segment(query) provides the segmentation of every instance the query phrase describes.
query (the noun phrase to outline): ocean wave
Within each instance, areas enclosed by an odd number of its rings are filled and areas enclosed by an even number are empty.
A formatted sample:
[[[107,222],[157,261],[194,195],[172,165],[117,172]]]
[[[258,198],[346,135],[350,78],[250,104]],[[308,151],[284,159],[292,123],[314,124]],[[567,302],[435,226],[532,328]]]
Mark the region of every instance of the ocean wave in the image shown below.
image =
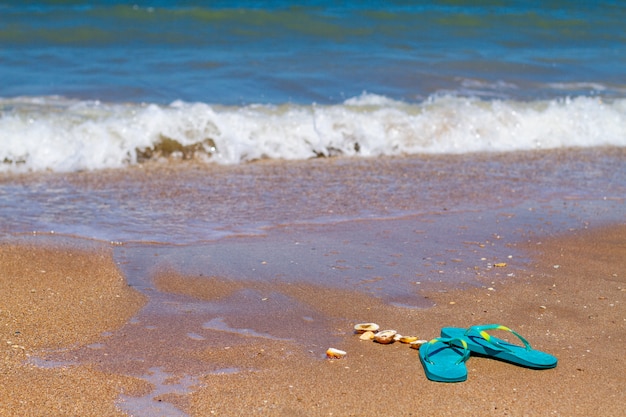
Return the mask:
[[[430,154],[453,154],[479,152],[510,152],[523,150],[607,146],[626,146],[626,99],[604,100],[597,97],[581,97],[539,101],[490,100],[449,95],[434,96],[420,103],[408,103],[373,94],[365,93],[336,105],[266,105],[228,106],[177,101],[165,106],[153,104],[109,103],[76,100],[59,97],[22,97],[0,100],[0,171],[72,171],[117,168],[159,159],[192,159],[221,164],[234,164],[263,159],[297,160],[338,155],[372,157],[387,155]]]

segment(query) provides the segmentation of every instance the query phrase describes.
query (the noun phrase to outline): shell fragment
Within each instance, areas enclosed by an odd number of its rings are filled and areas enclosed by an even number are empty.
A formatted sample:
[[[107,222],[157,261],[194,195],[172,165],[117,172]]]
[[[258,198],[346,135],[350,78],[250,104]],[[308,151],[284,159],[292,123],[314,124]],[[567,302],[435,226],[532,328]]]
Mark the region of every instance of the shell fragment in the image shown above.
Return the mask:
[[[332,347],[327,349],[326,354],[327,358],[332,359],[340,359],[346,356],[347,352]]]
[[[374,339],[375,335],[375,333],[371,331],[367,331],[363,333],[358,337],[362,340],[370,340]]]
[[[380,328],[378,324],[374,323],[359,323],[354,326],[354,329],[356,333],[364,333],[368,331],[375,332]]]
[[[409,343],[409,347],[415,349],[420,349],[420,347],[429,342],[426,340],[417,340]]]
[[[403,343],[407,344],[418,340],[418,337],[414,336],[401,336],[398,340],[402,343]]]
[[[393,330],[384,330],[374,335],[374,341],[375,341],[382,344],[388,344],[393,342],[394,338],[397,333],[397,331]]]

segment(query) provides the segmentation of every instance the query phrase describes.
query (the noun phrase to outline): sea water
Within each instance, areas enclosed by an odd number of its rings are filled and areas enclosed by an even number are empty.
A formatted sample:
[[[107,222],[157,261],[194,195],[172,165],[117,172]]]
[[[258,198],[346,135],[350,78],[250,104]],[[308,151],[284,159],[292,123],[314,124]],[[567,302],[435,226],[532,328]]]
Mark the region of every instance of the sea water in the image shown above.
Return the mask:
[[[296,4],[285,1],[67,1],[0,1],[0,234],[5,237],[21,233],[55,233],[122,243],[196,244],[230,236],[265,234],[268,228],[305,223],[324,226],[338,222],[394,218],[405,216],[477,212],[539,196],[550,203],[558,189],[560,197],[621,201],[626,169],[619,153],[586,165],[578,161],[562,167],[570,149],[626,148],[626,7],[619,1],[403,2],[313,0]],[[523,158],[508,166],[492,162],[471,161],[472,155],[509,155],[540,150],[558,150],[566,154],[546,164]],[[135,170],[152,162],[164,167],[194,162],[212,170],[142,177]],[[387,158],[409,155],[423,158],[380,174]],[[605,220],[618,220],[624,211],[614,204],[601,209]],[[581,224],[581,213],[560,228]],[[338,160],[334,162],[310,164],[311,159]],[[448,164],[432,161],[456,155]]]

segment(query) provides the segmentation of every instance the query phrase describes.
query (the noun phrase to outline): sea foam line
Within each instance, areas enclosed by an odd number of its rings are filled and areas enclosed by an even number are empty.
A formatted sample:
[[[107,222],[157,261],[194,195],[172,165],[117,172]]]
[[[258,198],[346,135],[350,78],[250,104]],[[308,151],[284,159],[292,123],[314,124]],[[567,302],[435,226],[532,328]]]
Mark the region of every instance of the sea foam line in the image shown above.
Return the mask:
[[[571,147],[626,146],[626,98],[607,102],[599,98],[583,97],[544,101],[482,100],[477,98],[437,96],[420,103],[407,103],[372,94],[364,94],[336,105],[253,105],[234,107],[176,101],[167,106],[151,104],[116,104],[51,97],[0,99],[0,171],[71,171],[121,167],[157,158],[194,158],[222,164],[231,164],[270,158],[295,160],[339,155],[354,156],[370,156],[417,154],[452,154],[476,152],[500,152]]]

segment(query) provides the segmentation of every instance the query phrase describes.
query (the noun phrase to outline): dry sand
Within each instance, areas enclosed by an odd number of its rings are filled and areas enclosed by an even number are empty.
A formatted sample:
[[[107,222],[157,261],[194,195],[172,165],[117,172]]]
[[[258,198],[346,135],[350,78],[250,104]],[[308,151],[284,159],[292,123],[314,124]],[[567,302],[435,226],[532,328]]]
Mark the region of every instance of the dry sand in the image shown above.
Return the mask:
[[[0,367],[0,416],[105,416],[122,415],[113,403],[122,392],[140,393],[151,388],[145,382],[128,376],[105,374],[88,365],[45,369],[36,367],[28,362],[30,356],[44,349],[58,349],[97,341],[103,332],[119,328],[145,304],[145,298],[128,287],[112,260],[109,252],[88,252],[27,246],[0,245],[0,345],[2,349]]]
[[[618,225],[598,230],[584,230],[534,243],[527,248],[535,262],[529,270],[517,271],[510,266],[495,268],[484,277],[483,287],[442,292],[432,290],[428,296],[437,305],[427,309],[407,309],[383,304],[380,300],[359,293],[309,286],[231,281],[224,277],[199,279],[165,271],[154,280],[160,290],[214,302],[244,288],[283,294],[298,300],[327,319],[326,331],[348,355],[341,360],[328,360],[315,353],[305,342],[241,336],[238,343],[210,345],[175,353],[162,346],[161,355],[192,357],[212,370],[222,369],[231,371],[204,373],[189,394],[162,394],[155,400],[173,403],[189,415],[363,416],[383,414],[396,416],[438,415],[621,416],[626,402],[626,369],[623,361],[626,342],[626,226]],[[108,253],[6,245],[0,246],[0,328],[3,356],[0,383],[0,416],[48,415],[105,416],[122,414],[114,405],[120,394],[143,395],[152,388],[144,381],[81,358],[81,365],[40,369],[27,361],[48,349],[69,350],[100,340],[102,332],[118,330],[144,304],[144,298],[127,287]],[[377,321],[381,326],[425,338],[437,337],[440,327],[493,323],[505,324],[523,334],[535,348],[554,354],[560,360],[556,369],[537,371],[483,358],[470,357],[466,383],[444,384],[427,381],[416,352],[403,344],[381,345],[360,340],[351,330],[356,321]],[[318,347],[328,339],[312,331],[309,345]],[[284,326],[303,326],[301,320],[286,321],[277,315]]]

